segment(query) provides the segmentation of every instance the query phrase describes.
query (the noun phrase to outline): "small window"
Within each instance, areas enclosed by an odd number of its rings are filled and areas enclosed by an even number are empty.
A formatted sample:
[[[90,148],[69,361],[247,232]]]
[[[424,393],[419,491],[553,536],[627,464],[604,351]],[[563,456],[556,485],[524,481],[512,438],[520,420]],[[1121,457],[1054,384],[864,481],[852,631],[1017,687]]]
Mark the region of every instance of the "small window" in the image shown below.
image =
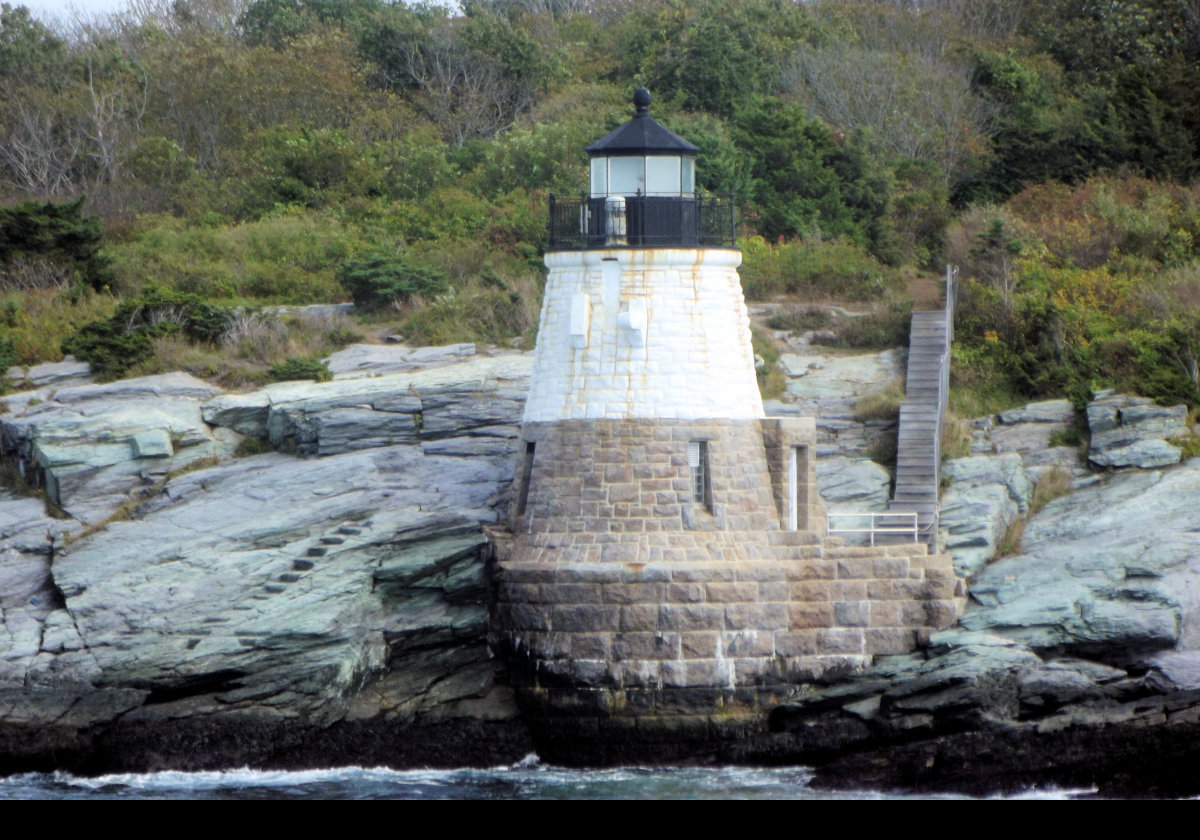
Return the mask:
[[[688,447],[688,464],[691,477],[692,499],[695,503],[702,504],[707,508],[711,509],[708,453],[708,441],[690,441]]]
[[[530,482],[533,465],[536,443],[527,441],[526,445],[524,462],[522,466],[522,474],[516,515],[519,517],[523,516],[526,510],[530,486]]]

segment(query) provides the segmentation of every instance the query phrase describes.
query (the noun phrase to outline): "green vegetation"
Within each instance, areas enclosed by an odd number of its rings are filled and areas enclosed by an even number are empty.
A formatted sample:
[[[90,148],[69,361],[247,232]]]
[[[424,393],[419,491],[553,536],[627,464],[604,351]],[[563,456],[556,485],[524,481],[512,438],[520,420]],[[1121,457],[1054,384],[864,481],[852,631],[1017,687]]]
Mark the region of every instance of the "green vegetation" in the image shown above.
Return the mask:
[[[1200,187],[1186,187],[1127,176],[1096,176],[1075,186],[1049,184],[1028,188],[1003,205],[972,208],[949,232],[950,251],[966,275],[956,321],[955,383],[979,390],[1012,394],[1019,399],[1067,395],[1081,406],[1096,388],[1113,387],[1195,407],[1200,399],[1200,249]]]
[[[100,376],[112,378],[120,375],[134,365],[153,356],[155,338],[178,333],[192,343],[213,344],[224,335],[230,325],[233,313],[227,308],[208,303],[196,295],[149,287],[141,297],[130,299],[120,305],[109,319],[88,324],[62,343],[64,351],[88,362]]]
[[[1200,103],[1200,23],[1185,3],[1133,0],[1103,10],[1071,0],[894,3],[883,0],[601,1],[583,4],[469,0],[458,14],[436,5],[367,0],[197,0],[187,3],[150,3],[70,31],[52,32],[19,6],[0,3],[0,355],[21,365],[81,353],[111,377],[177,366],[233,384],[260,381],[286,359],[313,359],[350,339],[354,325],[315,327],[260,316],[264,305],[356,301],[364,321],[419,342],[531,340],[540,301],[547,192],[574,194],[586,188],[586,145],[626,119],[634,83],[652,90],[655,115],[703,150],[697,177],[703,190],[736,195],[744,287],[750,299],[854,303],[867,316],[797,319],[774,329],[830,329],[839,347],[871,349],[904,344],[913,280],[951,260],[963,268],[954,370],[958,407],[965,417],[1034,397],[1068,394],[1078,401],[1103,384],[1200,405]],[[761,385],[777,391],[779,378],[769,364]]]
[[[267,377],[269,381],[276,382],[303,380],[322,382],[332,380],[332,375],[327,365],[321,360],[291,357],[282,362],[273,365],[268,372]]]
[[[761,395],[765,399],[777,398],[786,390],[786,377],[778,367],[780,352],[772,338],[756,326],[751,327],[752,348],[757,358],[762,359],[762,365],[756,365],[756,374]]]
[[[854,408],[854,418],[860,422],[879,421],[894,421],[898,419],[901,405],[905,398],[904,383],[898,378],[888,383],[886,387],[864,396],[857,401]]]

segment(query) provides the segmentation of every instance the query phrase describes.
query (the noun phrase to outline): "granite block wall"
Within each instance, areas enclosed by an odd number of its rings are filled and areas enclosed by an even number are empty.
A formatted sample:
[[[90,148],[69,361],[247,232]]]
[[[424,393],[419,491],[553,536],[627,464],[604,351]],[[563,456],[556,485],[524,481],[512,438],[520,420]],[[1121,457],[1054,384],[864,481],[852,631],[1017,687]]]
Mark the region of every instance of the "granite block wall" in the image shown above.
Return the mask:
[[[947,556],[930,555],[922,544],[850,548],[837,538],[825,538],[813,473],[815,430],[811,421],[749,420],[645,420],[587,420],[526,424],[511,530],[495,540],[499,557],[491,639],[498,650],[529,664],[533,679],[541,684],[623,691],[781,684],[815,678],[832,670],[862,667],[878,654],[908,653],[928,640],[929,631],[953,623],[965,594]],[[710,483],[705,499],[696,500],[687,444],[706,440]],[[797,530],[788,530],[792,451],[796,453]]]

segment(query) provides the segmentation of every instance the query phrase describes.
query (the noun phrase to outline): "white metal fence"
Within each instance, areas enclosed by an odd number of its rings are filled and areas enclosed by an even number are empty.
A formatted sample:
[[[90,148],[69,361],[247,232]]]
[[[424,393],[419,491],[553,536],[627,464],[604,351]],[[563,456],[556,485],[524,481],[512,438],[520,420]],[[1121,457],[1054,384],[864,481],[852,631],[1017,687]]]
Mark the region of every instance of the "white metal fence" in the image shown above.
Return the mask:
[[[910,539],[914,543],[918,542],[921,533],[917,513],[897,512],[855,512],[851,513],[827,513],[827,534],[841,536],[868,536],[870,546],[875,546],[878,536],[902,536]]]

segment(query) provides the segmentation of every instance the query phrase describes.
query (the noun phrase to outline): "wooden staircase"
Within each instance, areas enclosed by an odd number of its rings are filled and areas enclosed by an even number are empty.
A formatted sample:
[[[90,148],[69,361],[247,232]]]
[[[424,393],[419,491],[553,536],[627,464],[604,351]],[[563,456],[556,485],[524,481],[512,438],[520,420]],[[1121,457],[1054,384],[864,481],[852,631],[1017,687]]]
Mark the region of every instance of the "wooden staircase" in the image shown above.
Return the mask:
[[[948,381],[957,273],[948,267],[946,282],[946,305],[942,310],[913,312],[906,381],[906,398],[900,407],[894,494],[889,506],[889,511],[917,513],[921,541],[936,549],[939,510],[941,437],[948,392]]]

